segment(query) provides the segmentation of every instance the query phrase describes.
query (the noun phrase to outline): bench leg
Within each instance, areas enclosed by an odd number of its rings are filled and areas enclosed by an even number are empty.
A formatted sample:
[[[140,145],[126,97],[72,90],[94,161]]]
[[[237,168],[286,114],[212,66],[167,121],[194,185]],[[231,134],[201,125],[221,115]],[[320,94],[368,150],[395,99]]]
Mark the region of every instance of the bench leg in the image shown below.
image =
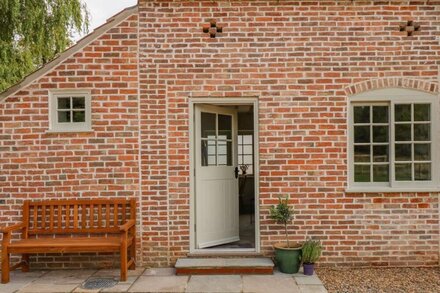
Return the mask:
[[[123,243],[121,247],[120,254],[121,259],[120,263],[121,261],[120,267],[121,265],[120,281],[124,282],[127,281],[127,268],[128,260],[127,253],[128,255],[127,247],[127,243]]]
[[[7,248],[3,248],[1,255],[2,254],[1,266],[2,270],[1,275],[1,283],[5,284],[9,282],[10,280],[10,256],[8,252],[7,253]]]
[[[23,254],[22,257],[22,266],[21,268],[22,272],[29,272],[29,258],[30,260],[29,254]]]
[[[134,260],[133,261],[131,265],[129,266],[129,270],[135,270],[136,268],[135,260],[136,258],[136,238],[134,238],[132,244],[129,249],[130,249],[130,259]]]

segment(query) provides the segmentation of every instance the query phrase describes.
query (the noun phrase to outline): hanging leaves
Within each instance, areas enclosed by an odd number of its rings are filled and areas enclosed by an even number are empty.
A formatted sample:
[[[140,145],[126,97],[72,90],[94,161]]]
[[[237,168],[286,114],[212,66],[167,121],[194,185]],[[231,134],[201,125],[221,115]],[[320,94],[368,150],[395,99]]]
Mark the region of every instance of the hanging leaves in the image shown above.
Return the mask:
[[[0,92],[23,78],[23,77],[51,60],[72,44],[73,33],[84,33],[88,32],[89,16],[86,5],[79,0],[0,0]]]

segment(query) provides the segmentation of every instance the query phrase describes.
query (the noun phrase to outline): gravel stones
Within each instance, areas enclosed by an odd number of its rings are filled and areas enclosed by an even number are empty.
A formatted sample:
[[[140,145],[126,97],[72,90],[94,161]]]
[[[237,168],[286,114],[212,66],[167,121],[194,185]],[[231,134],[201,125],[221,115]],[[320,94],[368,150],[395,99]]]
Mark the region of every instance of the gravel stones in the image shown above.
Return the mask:
[[[440,292],[440,268],[379,268],[339,269],[321,268],[316,271],[329,293],[380,293],[408,293],[412,292],[435,293]]]

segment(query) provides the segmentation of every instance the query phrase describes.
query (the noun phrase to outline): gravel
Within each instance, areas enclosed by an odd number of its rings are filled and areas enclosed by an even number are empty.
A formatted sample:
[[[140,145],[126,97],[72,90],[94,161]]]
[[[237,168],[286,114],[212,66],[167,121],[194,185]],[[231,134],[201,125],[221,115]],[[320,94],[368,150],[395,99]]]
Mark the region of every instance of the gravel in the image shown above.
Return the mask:
[[[440,292],[440,268],[387,268],[343,269],[339,269],[319,268],[316,272],[329,293],[337,292],[340,293],[377,293],[381,292],[388,293],[407,293],[414,292],[421,293]]]

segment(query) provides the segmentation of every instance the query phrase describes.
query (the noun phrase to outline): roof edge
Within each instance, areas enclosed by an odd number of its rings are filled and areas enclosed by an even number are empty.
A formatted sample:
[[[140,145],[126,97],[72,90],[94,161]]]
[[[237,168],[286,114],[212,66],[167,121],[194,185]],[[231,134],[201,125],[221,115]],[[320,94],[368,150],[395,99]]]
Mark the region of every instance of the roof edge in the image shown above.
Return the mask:
[[[67,59],[100,37],[110,29],[119,24],[138,11],[138,5],[134,5],[123,10],[108,19],[107,22],[93,30],[93,31],[81,39],[76,43],[64,51],[51,61],[42,66],[22,79],[22,80],[8,88],[4,91],[0,93],[0,102],[15,94],[41,77],[48,73]]]

